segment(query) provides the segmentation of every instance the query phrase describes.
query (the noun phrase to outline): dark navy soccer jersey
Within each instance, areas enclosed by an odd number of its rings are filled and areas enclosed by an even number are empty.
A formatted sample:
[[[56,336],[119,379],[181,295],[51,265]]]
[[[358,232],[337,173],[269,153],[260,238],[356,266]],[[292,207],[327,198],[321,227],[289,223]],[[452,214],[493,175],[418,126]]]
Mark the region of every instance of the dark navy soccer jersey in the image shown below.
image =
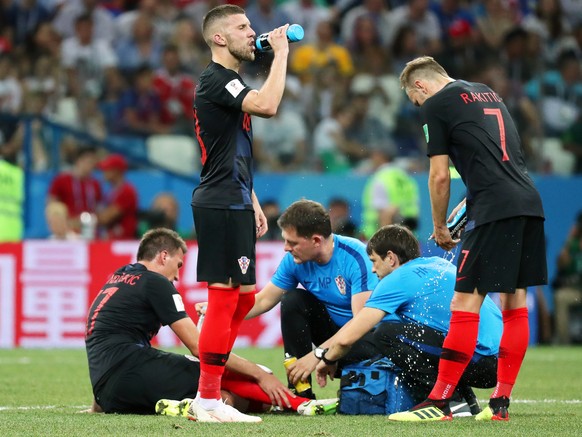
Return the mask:
[[[221,209],[253,209],[251,195],[253,187],[252,148],[252,127],[250,114],[242,112],[242,102],[251,89],[235,71],[226,68],[212,61],[201,76],[197,86],[194,101],[195,136],[200,147],[202,164],[200,184],[193,192],[192,206]]]
[[[522,216],[544,217],[541,199],[526,169],[519,136],[513,121],[501,97],[486,85],[458,80],[448,84],[440,91],[425,101],[421,108],[421,116],[423,128],[428,145],[428,156],[441,155],[448,155],[458,171],[467,188],[467,197],[468,229],[486,223],[511,217]]]
[[[128,356],[137,350],[151,347],[150,340],[155,336],[162,325],[169,325],[188,316],[180,295],[171,282],[160,274],[147,270],[144,265],[138,263],[127,265],[116,271],[108,280],[93,302],[88,315],[85,341],[89,365],[90,379],[94,387],[107,372],[115,367]]]

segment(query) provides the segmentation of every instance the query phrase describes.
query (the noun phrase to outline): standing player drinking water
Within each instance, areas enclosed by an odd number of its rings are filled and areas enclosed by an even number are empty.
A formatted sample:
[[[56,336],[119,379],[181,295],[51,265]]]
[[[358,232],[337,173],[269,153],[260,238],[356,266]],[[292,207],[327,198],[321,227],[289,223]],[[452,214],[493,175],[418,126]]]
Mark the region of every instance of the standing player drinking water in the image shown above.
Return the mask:
[[[192,207],[199,248],[197,271],[197,279],[208,283],[208,306],[199,344],[201,370],[198,394],[190,409],[193,416],[209,414],[218,421],[239,422],[257,421],[256,417],[247,416],[231,408],[226,408],[220,400],[220,385],[224,367],[234,343],[241,323],[254,303],[255,281],[255,243],[267,230],[267,220],[253,191],[252,134],[251,115],[270,117],[276,113],[284,92],[289,48],[286,33],[288,24],[273,30],[268,37],[274,56],[269,75],[260,90],[253,90],[245,84],[238,72],[243,61],[253,61],[255,57],[255,34],[243,9],[233,5],[223,5],[210,10],[204,18],[202,28],[203,35],[211,50],[212,60],[200,77],[195,96],[194,105],[195,134],[200,147],[203,166],[199,185],[193,192]]]
[[[529,334],[526,287],[547,283],[547,272],[542,201],[526,169],[518,133],[506,107],[498,94],[485,85],[452,79],[432,57],[421,57],[408,62],[400,77],[401,85],[412,102],[421,108],[421,116],[430,159],[429,184],[434,230],[433,235],[436,244],[448,251],[460,241],[451,237],[446,218],[450,194],[449,157],[461,176],[467,188],[466,204],[468,220],[457,269],[455,291],[451,306],[450,329],[443,345],[437,381],[427,400],[407,411],[390,415],[388,419],[400,421],[452,420],[448,403],[473,353],[477,339],[480,308],[488,292],[500,292],[504,328],[500,343],[496,387],[489,401],[489,406],[476,416],[476,420],[509,420],[508,409],[511,392],[527,349]],[[453,210],[451,220],[464,201]]]

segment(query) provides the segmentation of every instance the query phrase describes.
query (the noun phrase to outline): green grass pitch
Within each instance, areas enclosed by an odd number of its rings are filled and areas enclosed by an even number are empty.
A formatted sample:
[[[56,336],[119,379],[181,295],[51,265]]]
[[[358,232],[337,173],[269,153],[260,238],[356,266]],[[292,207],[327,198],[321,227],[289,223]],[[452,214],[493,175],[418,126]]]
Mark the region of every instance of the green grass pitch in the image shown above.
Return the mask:
[[[0,350],[0,436],[189,436],[319,436],[323,437],[342,436],[356,437],[363,436],[385,437],[426,436],[571,436],[582,435],[582,347],[531,347],[528,352],[513,395],[510,411],[511,421],[507,423],[488,423],[476,422],[471,418],[456,419],[452,422],[411,424],[391,423],[381,416],[328,416],[302,417],[295,415],[263,415],[263,424],[200,424],[181,418],[149,416],[98,415],[78,414],[80,410],[88,407],[92,398],[84,350]],[[271,367],[279,377],[283,377],[282,349],[250,349],[236,350],[240,355]],[[318,397],[334,397],[337,390],[337,381],[324,389],[316,389]],[[489,390],[481,390],[476,392],[483,405],[489,394]]]

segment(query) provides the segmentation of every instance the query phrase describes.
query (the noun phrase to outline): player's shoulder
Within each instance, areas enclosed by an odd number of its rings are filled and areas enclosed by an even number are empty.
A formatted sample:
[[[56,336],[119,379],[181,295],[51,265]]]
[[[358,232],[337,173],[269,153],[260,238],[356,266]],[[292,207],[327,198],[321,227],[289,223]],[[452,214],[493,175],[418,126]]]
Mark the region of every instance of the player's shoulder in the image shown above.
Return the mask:
[[[349,253],[355,251],[359,253],[366,253],[366,245],[360,240],[356,238],[337,234],[333,234],[334,242],[338,248]]]

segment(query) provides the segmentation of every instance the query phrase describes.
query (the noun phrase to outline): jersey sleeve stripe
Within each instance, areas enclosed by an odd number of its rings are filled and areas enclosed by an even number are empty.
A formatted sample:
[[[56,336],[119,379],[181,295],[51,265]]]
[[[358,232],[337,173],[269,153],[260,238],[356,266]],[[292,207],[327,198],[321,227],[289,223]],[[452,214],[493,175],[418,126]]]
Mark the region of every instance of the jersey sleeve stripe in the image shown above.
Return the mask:
[[[207,157],[207,150],[205,145],[201,137],[200,132],[200,126],[196,108],[193,108],[193,115],[195,123],[195,133],[200,149],[201,153],[201,157],[200,157],[202,165],[204,165],[206,161]]]
[[[342,242],[338,242],[338,248],[347,252],[351,256],[355,259],[362,274],[361,277],[361,282],[360,286],[362,291],[367,291],[369,287],[368,286],[368,270],[364,259],[362,255],[358,251]]]

